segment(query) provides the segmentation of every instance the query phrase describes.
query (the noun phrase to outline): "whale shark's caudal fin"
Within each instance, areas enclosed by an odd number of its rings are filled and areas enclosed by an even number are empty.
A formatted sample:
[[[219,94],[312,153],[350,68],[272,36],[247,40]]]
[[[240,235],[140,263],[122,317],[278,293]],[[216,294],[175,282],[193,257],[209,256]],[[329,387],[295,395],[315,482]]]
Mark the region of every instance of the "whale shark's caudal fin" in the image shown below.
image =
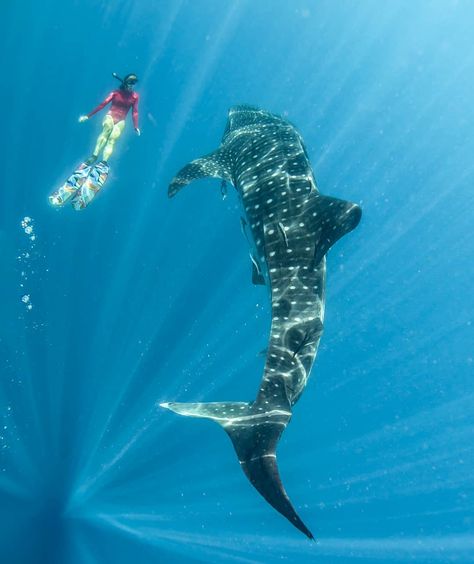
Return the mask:
[[[291,416],[290,412],[283,409],[272,409],[265,412],[255,404],[236,402],[226,403],[164,403],[159,405],[181,415],[212,419],[221,425],[229,436],[233,444],[242,468],[248,479],[261,495],[278,511],[310,539],[314,538],[311,532],[304,524],[296,512],[282,484],[277,466],[276,453],[277,443]]]
[[[222,149],[219,149],[210,154],[192,161],[182,168],[173,179],[168,188],[168,196],[172,197],[180,190],[194,180],[209,177],[219,178],[227,181],[232,182],[230,170],[230,160],[226,152]]]
[[[358,224],[361,218],[361,208],[356,204],[346,201],[318,194],[314,208],[312,211],[312,218],[316,225],[316,229],[317,239],[315,249],[314,263],[317,265],[333,244],[346,234],[353,230]]]

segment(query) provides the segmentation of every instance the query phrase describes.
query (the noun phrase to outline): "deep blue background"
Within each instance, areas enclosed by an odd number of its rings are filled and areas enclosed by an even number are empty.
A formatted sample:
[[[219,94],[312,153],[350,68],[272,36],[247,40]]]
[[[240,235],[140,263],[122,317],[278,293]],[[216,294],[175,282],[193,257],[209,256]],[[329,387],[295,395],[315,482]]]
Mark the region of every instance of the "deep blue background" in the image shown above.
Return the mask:
[[[468,0],[398,1],[218,0],[6,1],[2,3],[0,94],[3,127],[0,142],[0,561],[10,564],[194,563],[345,562],[474,562],[474,340],[473,317],[474,92],[473,3]],[[198,182],[170,202],[165,195],[169,180],[184,163],[218,147],[229,106],[244,101],[287,116],[303,133],[321,192],[362,204],[364,217],[358,229],[338,243],[328,256],[328,286],[325,331],[313,375],[279,447],[280,468],[287,491],[319,542],[309,542],[258,495],[243,476],[226,435],[210,422],[183,418],[157,408],[157,401],[252,400],[261,376],[269,322],[266,290],[250,285],[250,263],[234,193],[222,202],[218,182]],[[110,162],[113,171],[103,192],[85,212],[50,209],[46,197],[91,150],[100,128],[101,116],[79,125],[78,116],[91,110],[115,85],[110,72],[139,74],[141,138],[135,136],[130,122]],[[36,240],[32,243],[19,224],[24,216],[33,217]],[[23,294],[31,295],[31,312],[21,300]]]

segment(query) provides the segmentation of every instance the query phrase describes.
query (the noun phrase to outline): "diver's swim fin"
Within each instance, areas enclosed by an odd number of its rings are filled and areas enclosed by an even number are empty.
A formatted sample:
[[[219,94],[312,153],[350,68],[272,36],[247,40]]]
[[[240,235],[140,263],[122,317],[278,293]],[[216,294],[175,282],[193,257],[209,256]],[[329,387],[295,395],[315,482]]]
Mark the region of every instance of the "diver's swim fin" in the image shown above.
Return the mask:
[[[104,184],[108,176],[109,170],[109,166],[105,161],[101,161],[94,166],[88,165],[87,161],[80,164],[77,168],[61,187],[49,196],[49,202],[55,207],[60,207],[69,201],[77,212],[85,208],[97,194]]]
[[[92,167],[88,176],[72,201],[72,205],[75,210],[79,211],[87,207],[96,196],[103,186],[107,179],[110,168],[106,161],[101,161]]]
[[[79,165],[60,188],[52,193],[49,197],[50,204],[56,207],[62,206],[69,200],[76,195],[77,192],[82,186],[91,172],[91,167],[84,162]]]
[[[243,471],[251,483],[264,498],[279,512],[310,539],[314,539],[311,532],[305,525],[296,512],[282,484],[277,465],[276,452],[276,446],[282,433],[290,419],[291,413],[283,409],[272,409],[266,412],[255,403],[227,402],[225,403],[162,403],[161,406],[181,415],[211,419],[220,424],[231,439]]]

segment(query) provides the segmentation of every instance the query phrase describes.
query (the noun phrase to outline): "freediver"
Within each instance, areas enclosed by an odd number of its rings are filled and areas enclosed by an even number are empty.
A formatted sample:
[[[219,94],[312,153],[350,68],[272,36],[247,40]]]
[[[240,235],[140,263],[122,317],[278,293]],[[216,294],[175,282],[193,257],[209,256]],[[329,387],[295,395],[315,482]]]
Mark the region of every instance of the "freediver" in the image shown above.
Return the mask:
[[[134,91],[134,87],[138,81],[136,74],[128,74],[122,79],[115,73],[112,75],[121,82],[120,87],[109,94],[102,103],[92,110],[89,114],[80,116],[79,121],[81,123],[86,121],[95,114],[111,102],[111,106],[102,123],[103,128],[97,140],[95,148],[92,154],[84,163],[89,166],[95,163],[101,150],[103,150],[103,162],[107,163],[108,160],[113,151],[115,143],[124,130],[126,117],[131,107],[134,129],[139,137],[141,133],[138,124],[138,107],[139,97],[138,93]]]
[[[126,117],[131,107],[134,126],[136,133],[140,136],[140,130],[138,126],[138,107],[139,95],[132,89],[138,81],[136,74],[127,74],[123,80],[114,72],[113,76],[121,82],[120,87],[110,93],[102,103],[88,114],[80,117],[79,122],[84,122],[111,102],[110,108],[103,121],[103,129],[97,140],[93,154],[84,162],[80,165],[59,189],[54,191],[49,197],[50,204],[54,207],[62,207],[66,202],[70,202],[75,210],[81,210],[88,206],[100,191],[107,179],[109,172],[108,160],[113,151],[115,143],[124,130]],[[103,160],[95,164],[101,150],[103,153]]]

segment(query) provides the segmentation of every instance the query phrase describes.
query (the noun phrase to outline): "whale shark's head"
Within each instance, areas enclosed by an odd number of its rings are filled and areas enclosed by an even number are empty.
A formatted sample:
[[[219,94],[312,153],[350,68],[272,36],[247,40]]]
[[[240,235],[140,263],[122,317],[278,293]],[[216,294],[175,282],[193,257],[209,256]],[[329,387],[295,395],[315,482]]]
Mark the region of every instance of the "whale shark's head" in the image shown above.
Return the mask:
[[[238,105],[230,108],[228,114],[228,118],[225,130],[223,136],[223,142],[229,134],[242,128],[254,125],[273,124],[279,124],[283,121],[280,117],[263,110],[257,107],[248,105]]]

